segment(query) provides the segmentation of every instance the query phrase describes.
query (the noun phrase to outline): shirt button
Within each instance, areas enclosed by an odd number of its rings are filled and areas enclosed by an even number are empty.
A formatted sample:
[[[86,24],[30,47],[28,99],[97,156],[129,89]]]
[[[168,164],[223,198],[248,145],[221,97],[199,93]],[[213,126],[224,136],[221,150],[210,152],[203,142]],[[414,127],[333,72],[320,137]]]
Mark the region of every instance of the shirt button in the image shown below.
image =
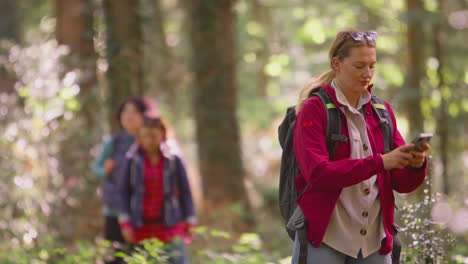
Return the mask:
[[[367,232],[365,229],[361,229],[360,232],[361,235],[364,236],[368,233]]]
[[[362,217],[368,217],[368,212],[367,211],[363,211],[362,213]]]
[[[367,144],[363,144],[363,148],[365,152],[366,151],[368,150],[368,145]]]
[[[370,189],[369,188],[365,188],[363,191],[364,195],[369,195],[370,193]]]

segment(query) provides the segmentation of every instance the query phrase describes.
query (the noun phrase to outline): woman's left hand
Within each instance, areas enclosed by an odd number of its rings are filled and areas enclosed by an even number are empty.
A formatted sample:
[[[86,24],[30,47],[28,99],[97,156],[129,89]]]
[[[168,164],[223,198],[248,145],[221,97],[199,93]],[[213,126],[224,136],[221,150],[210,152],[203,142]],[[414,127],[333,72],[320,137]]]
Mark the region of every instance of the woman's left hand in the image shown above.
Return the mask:
[[[192,242],[194,234],[192,229],[193,229],[194,226],[190,224],[187,223],[183,223],[185,224],[185,232],[184,241],[186,244],[190,244]]]
[[[423,166],[426,156],[426,151],[430,149],[430,145],[426,142],[424,142],[421,151],[411,150],[410,153],[412,155],[412,159],[409,162],[409,166],[413,167],[414,168],[420,168]]]

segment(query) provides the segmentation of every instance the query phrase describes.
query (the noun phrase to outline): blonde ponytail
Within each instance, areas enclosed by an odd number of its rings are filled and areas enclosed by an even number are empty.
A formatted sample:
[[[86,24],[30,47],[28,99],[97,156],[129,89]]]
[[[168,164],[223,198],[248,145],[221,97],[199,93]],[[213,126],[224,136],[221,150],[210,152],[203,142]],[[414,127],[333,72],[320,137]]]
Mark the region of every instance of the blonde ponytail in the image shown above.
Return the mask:
[[[366,46],[375,48],[375,41],[371,41],[366,38],[362,41],[354,41],[349,35],[350,33],[355,32],[362,32],[354,29],[349,29],[351,30],[342,31],[338,33],[330,48],[329,52],[329,56],[330,68],[332,65],[332,59],[336,57],[338,60],[342,61],[349,56],[351,49],[355,47]],[[334,79],[336,75],[335,71],[331,67],[331,69],[312,79],[303,88],[300,92],[299,99],[295,109],[297,114],[304,104],[304,103],[310,96],[311,91],[315,88],[321,85],[328,84]]]
[[[311,91],[317,87],[324,84],[330,84],[331,82],[335,77],[335,71],[331,69],[331,70],[328,71],[321,74],[320,75],[313,78],[304,86],[300,92],[299,99],[295,109],[297,114],[299,112],[302,107],[304,103],[310,96]]]

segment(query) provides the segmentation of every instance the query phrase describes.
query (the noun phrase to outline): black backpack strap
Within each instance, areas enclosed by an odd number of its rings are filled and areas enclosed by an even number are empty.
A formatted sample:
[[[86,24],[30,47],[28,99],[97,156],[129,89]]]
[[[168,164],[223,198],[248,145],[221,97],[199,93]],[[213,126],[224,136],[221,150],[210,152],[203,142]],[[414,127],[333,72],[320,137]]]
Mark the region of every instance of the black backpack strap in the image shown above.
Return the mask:
[[[177,157],[173,156],[174,157],[168,157],[167,160],[171,165],[170,172],[176,172],[173,181],[173,187],[172,191],[179,192],[180,190],[180,178],[179,180],[180,174],[179,172],[180,168],[177,160]],[[164,154],[163,157],[165,160],[166,162],[166,158],[164,158]]]
[[[321,100],[326,110],[327,116],[326,142],[326,143],[330,159],[334,156],[339,140],[340,141],[348,143],[348,138],[341,134],[341,114],[340,110],[331,100],[328,94],[323,88],[319,88],[312,94],[318,96]]]
[[[296,235],[298,236],[299,244],[299,253],[298,264],[307,264],[308,247],[307,234],[307,229],[305,224],[303,227],[298,230],[297,229]]]
[[[384,144],[384,153],[386,153],[390,152],[393,148],[393,123],[391,119],[390,115],[384,103],[381,99],[374,95],[372,95],[371,100],[372,107],[379,119],[379,124],[381,128],[383,136]]]
[[[116,150],[116,144],[118,144],[120,140],[120,133],[118,134],[112,135],[110,140],[112,141],[111,158],[114,159]],[[111,170],[110,176],[109,174],[106,178],[106,181],[114,182],[114,173]],[[114,171],[115,173],[115,168]]]
[[[321,87],[312,92],[311,96],[315,95],[319,97],[323,104],[326,110],[327,118],[326,141],[327,149],[331,160],[334,155],[339,141],[348,142],[348,138],[341,134],[341,113],[335,104],[331,101],[330,97],[326,91]],[[297,200],[307,191],[310,186],[307,184],[303,191],[298,195]]]
[[[281,148],[283,149],[287,148],[287,145],[290,144],[291,140],[287,140],[291,138],[294,128],[295,121],[296,117],[295,106],[292,106],[287,109],[285,118],[284,119],[278,128],[278,138]]]
[[[339,141],[348,142],[348,138],[341,134],[341,112],[331,100],[329,94],[322,88],[314,90],[309,96],[318,96],[326,109],[327,118],[326,139],[326,144],[330,159],[334,156],[335,151]],[[307,232],[307,226],[304,222],[301,228],[296,229],[296,233],[299,243],[299,249],[298,264],[307,264],[308,249]],[[285,130],[282,123],[279,129],[279,137],[281,146],[284,148]],[[296,197],[296,201],[311,187],[307,184],[300,194]],[[294,108],[288,109],[288,113],[294,110]]]
[[[348,142],[348,138],[341,134],[341,115],[340,111],[336,106],[331,100],[327,92],[321,87],[312,92],[309,96],[318,96],[322,102],[326,110],[327,118],[326,141],[327,149],[329,154],[330,160],[334,155],[339,141]],[[297,200],[307,191],[310,186],[307,184],[303,191],[298,195]]]

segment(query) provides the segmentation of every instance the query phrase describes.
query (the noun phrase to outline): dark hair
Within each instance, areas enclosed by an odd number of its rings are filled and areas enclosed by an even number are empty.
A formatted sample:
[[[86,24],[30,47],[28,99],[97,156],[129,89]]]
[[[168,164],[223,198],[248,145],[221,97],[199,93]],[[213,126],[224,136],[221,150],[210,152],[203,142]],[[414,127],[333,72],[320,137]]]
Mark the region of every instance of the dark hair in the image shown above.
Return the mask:
[[[156,128],[161,130],[163,135],[163,140],[166,140],[167,138],[167,125],[164,120],[160,119],[162,118],[156,117],[144,116],[143,119],[143,127],[150,128]]]
[[[145,100],[144,98],[138,97],[133,97],[125,99],[122,103],[121,103],[117,109],[116,113],[116,117],[118,122],[121,127],[122,125],[121,120],[121,116],[124,109],[127,104],[131,104],[134,105],[138,112],[143,116],[144,114],[148,109],[148,104]]]
[[[121,119],[123,110],[127,104],[131,104],[134,105],[138,112],[139,113],[143,116],[143,115],[147,115],[155,117],[160,117],[160,114],[157,106],[155,101],[147,97],[132,97],[127,99],[126,99],[118,106],[116,114],[117,122],[119,122],[119,125],[122,126],[122,121]]]

